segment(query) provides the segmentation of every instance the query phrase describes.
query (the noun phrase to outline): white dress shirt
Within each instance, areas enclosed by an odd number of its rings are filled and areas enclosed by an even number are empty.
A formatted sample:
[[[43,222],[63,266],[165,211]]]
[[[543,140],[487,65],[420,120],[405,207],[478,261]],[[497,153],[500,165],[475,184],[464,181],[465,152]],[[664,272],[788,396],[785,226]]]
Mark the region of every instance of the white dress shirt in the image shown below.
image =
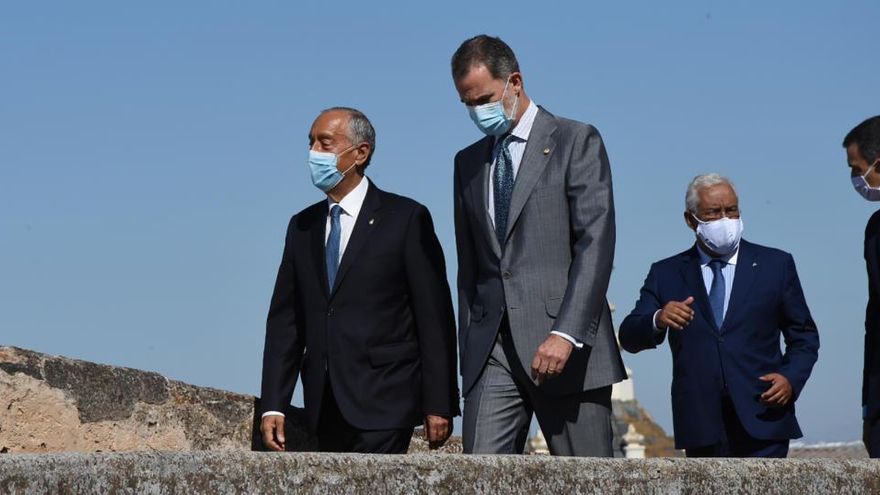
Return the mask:
[[[738,247],[732,254],[719,258],[726,263],[722,268],[722,273],[725,283],[725,295],[723,309],[722,318],[726,317],[727,312],[735,275],[735,271],[738,258]],[[706,294],[709,294],[714,277],[713,271],[709,265],[713,258],[708,254],[698,245],[697,249],[700,259],[701,272],[704,283]],[[662,309],[654,313],[654,329],[659,332],[662,331],[657,325],[657,317]]]
[[[369,185],[369,181],[365,176],[356,187],[351,191],[338,203],[333,202],[328,195],[328,210],[326,222],[325,237],[325,246],[328,239],[331,227],[331,220],[330,211],[334,205],[338,204],[342,209],[340,216],[340,224],[341,230],[339,256],[341,260],[350,238],[358,216],[368,191]],[[267,411],[261,416],[264,417],[273,415],[284,416],[284,414],[278,411]]]
[[[368,191],[369,185],[369,180],[364,176],[359,184],[342,199],[339,203],[335,203],[328,196],[328,212],[326,221],[325,238],[325,246],[330,234],[331,226],[331,219],[330,212],[333,206],[338,204],[342,209],[340,220],[341,231],[339,255],[341,260],[350,238],[358,216]]]
[[[538,112],[538,106],[531,100],[529,105],[517,124],[510,133],[514,137],[507,146],[511,156],[513,175],[515,181],[535,118]],[[496,145],[493,149],[493,155],[490,170],[490,175],[488,195],[488,212],[494,229],[495,218],[494,191],[494,173],[496,165],[498,152],[501,150],[497,145],[499,138],[496,138]],[[583,343],[579,342],[568,334],[553,329],[550,333],[560,336],[570,342],[577,348],[583,348]]]

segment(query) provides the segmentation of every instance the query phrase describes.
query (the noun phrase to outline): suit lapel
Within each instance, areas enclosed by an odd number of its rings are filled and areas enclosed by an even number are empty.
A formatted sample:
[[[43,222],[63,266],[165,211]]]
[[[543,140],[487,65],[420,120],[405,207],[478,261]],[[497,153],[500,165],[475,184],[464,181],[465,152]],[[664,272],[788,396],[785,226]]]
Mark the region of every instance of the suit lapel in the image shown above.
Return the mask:
[[[511,198],[510,211],[508,219],[508,226],[505,238],[509,237],[518,218],[532,190],[541,176],[545,168],[555,144],[552,135],[556,128],[553,118],[550,114],[542,109],[539,109],[534,121],[517,174]]]
[[[357,218],[352,232],[347,245],[341,259],[334,286],[330,292],[331,298],[335,294],[348,271],[351,267],[372,233],[379,219],[376,215],[376,211],[380,209],[381,205],[381,192],[374,184],[370,183],[365,199]]]
[[[488,137],[484,139],[484,145],[480,150],[479,154],[473,161],[480,167],[471,182],[470,189],[472,200],[477,217],[478,223],[486,236],[488,242],[496,256],[501,257],[501,251],[493,225],[492,220],[489,215],[488,204],[488,193],[490,185],[490,176],[489,172],[491,167],[492,153],[492,149],[494,142],[494,138]]]
[[[710,306],[700,263],[700,257],[696,245],[692,249],[687,252],[683,260],[682,269],[682,275],[685,281],[686,285],[690,290],[690,294],[694,297],[696,306],[700,311],[706,321],[710,324],[714,331],[718,332],[718,328],[714,320],[713,313]]]
[[[311,250],[315,267],[318,273],[319,284],[325,295],[329,294],[325,251],[326,245],[325,240],[328,209],[327,202],[323,200],[323,205],[319,207],[310,227],[311,237]]]
[[[730,326],[729,323],[737,316],[738,312],[746,303],[748,299],[748,295],[755,280],[759,267],[754,251],[751,245],[746,241],[741,241],[740,244],[733,284],[727,310],[724,321],[722,325],[722,330]]]

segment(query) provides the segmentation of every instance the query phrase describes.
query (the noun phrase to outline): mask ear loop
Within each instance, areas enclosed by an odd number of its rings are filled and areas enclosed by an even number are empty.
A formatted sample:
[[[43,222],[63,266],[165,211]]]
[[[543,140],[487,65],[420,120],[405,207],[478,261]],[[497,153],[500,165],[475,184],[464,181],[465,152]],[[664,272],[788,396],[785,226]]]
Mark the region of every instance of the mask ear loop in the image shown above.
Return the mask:
[[[356,160],[349,168],[342,172],[340,173],[344,176],[343,177],[354,168],[357,166]]]
[[[357,159],[355,159],[355,160],[349,168],[342,172],[341,173],[344,177],[354,168],[358,165],[357,163]],[[344,154],[353,149],[356,149],[361,143],[359,144],[350,146],[350,147],[337,155],[338,160],[338,156]]]
[[[505,84],[505,87],[503,91],[501,100],[502,106],[502,110],[506,118],[510,120],[513,120],[516,114],[518,107],[518,95],[515,95],[515,99],[512,111],[510,116],[508,116],[504,107],[504,98],[512,75],[513,74],[509,75]]]
[[[880,157],[878,157],[873,164],[868,167],[865,173],[861,175],[861,179],[868,188],[869,189],[880,190],[880,186],[875,187],[870,184],[867,180],[867,176],[871,173],[872,170],[876,171],[876,166],[880,161]]]
[[[700,224],[704,224],[709,223],[709,222],[699,219],[693,212],[689,212],[690,214],[694,219],[696,221]]]

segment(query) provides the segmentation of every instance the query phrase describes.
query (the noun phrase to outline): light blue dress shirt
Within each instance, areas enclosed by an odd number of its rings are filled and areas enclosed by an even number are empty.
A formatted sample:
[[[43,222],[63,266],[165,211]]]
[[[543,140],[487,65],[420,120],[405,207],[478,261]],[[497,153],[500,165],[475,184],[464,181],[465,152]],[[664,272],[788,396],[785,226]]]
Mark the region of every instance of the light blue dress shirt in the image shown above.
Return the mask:
[[[738,247],[732,254],[719,258],[726,263],[722,268],[722,272],[725,283],[725,294],[723,310],[723,315],[726,317],[727,312],[735,275],[735,271],[738,257]],[[707,295],[709,294],[714,277],[712,270],[708,265],[713,258],[704,252],[702,248],[698,246],[698,251],[700,258],[701,271]]]
[[[736,266],[738,258],[738,247],[732,254],[719,258],[726,263],[722,269],[722,273],[725,280],[725,295],[723,313],[725,318],[728,309],[730,297],[734,281]],[[698,244],[697,249],[700,259],[701,272],[704,283],[706,294],[708,297],[714,277],[712,270],[708,265],[713,258],[703,251],[703,250]],[[662,308],[654,313],[653,321],[654,329],[658,336],[662,330],[657,325],[657,318]]]

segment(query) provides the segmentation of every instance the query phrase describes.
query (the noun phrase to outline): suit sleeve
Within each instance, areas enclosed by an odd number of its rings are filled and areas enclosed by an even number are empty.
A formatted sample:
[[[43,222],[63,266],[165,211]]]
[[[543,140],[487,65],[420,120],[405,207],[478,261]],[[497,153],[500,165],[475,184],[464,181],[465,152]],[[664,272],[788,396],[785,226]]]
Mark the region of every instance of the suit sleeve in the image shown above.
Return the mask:
[[[663,305],[659,295],[659,286],[656,265],[652,265],[640,292],[640,296],[633,311],[622,322],[619,331],[619,340],[622,347],[628,352],[636,353],[646,349],[653,349],[665,340],[666,330],[657,331],[654,326],[654,315]]]
[[[295,304],[295,276],[292,251],[293,247],[292,238],[296,216],[289,224],[282,260],[279,268],[271,301],[267,320],[263,362],[260,409],[262,413],[273,411],[283,412],[289,406],[298,377],[305,345],[304,332],[296,325]]]
[[[566,192],[568,196],[573,243],[573,255],[565,295],[553,330],[565,333],[588,346],[594,345],[600,319],[607,304],[606,295],[613,263],[615,244],[615,222],[610,165],[601,136],[593,126],[587,126],[587,131],[574,145],[573,156],[566,176]]]
[[[454,215],[456,246],[458,266],[457,271],[458,315],[458,324],[460,344],[464,342],[464,334],[467,330],[470,318],[470,310],[473,300],[475,281],[476,264],[474,258],[475,246],[467,214],[464,208],[463,189],[459,172],[458,155],[456,160],[454,183]]]
[[[419,205],[411,217],[407,232],[405,251],[405,262],[410,295],[418,335],[422,372],[422,405],[424,414],[452,417],[460,414],[459,407],[456,363],[456,341],[454,315],[449,287],[446,278],[445,261],[441,246],[436,236],[430,214],[424,206]]]
[[[875,212],[867,223],[865,232],[864,253],[868,278],[868,299],[865,315],[865,329],[863,361],[862,402],[866,419],[872,419],[877,416],[876,397],[876,385],[878,381],[876,377],[880,374],[880,368],[877,357],[878,343],[878,333],[880,326],[880,280],[878,276],[880,261],[880,247],[874,234],[880,227],[880,212]],[[873,406],[869,412],[868,408],[869,405]],[[874,401],[868,400],[874,396]]]
[[[818,357],[819,339],[817,328],[810,314],[796,270],[793,258],[786,254],[785,267],[783,306],[781,327],[785,345],[782,368],[779,372],[788,379],[793,388],[795,401],[798,398],[807,380]]]

